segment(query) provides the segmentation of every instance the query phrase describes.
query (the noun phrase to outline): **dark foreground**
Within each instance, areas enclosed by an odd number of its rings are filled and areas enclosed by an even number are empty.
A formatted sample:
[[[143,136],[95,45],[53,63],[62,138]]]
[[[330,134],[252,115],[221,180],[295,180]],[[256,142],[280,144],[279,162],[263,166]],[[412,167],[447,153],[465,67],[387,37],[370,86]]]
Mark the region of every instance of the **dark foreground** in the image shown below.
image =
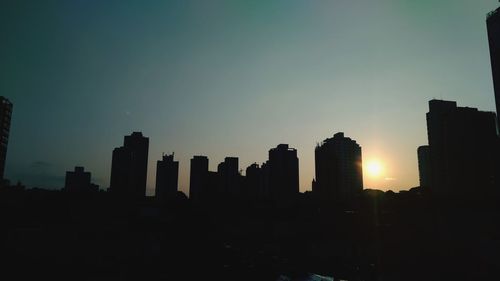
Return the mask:
[[[270,201],[250,202],[226,198],[195,204],[181,194],[166,202],[158,202],[151,198],[135,201],[113,197],[104,192],[80,194],[41,190],[20,190],[6,188],[0,190],[1,280],[279,280],[300,280],[309,273],[313,273],[345,280],[500,280],[500,202],[495,194],[456,199],[437,199],[418,189],[401,193],[366,190],[353,202],[321,207],[311,193],[302,194],[293,202],[277,207]]]

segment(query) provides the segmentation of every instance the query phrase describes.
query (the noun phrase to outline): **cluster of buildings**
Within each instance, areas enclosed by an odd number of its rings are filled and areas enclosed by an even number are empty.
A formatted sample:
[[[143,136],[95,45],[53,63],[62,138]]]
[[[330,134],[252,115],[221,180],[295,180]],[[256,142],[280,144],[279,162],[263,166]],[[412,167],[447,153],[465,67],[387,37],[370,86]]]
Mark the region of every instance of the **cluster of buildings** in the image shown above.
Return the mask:
[[[254,163],[247,167],[245,175],[240,172],[238,157],[226,157],[223,162],[219,163],[216,171],[209,171],[209,160],[207,156],[197,155],[190,160],[190,181],[189,196],[192,201],[199,202],[216,198],[223,198],[257,200],[271,200],[283,203],[291,202],[299,192],[299,162],[296,149],[290,148],[288,144],[281,144],[269,150],[268,160],[261,165]],[[344,137],[343,133],[336,133],[333,138],[325,140],[322,144],[316,147],[316,163],[317,171],[314,191],[324,198],[334,200],[353,196],[357,192],[362,190],[362,179],[361,148],[354,140]],[[148,149],[149,139],[138,132],[134,132],[129,136],[125,136],[124,146],[114,149],[111,173],[111,181],[109,192],[139,198],[145,196]],[[155,195],[160,200],[166,200],[175,196],[178,190],[178,184],[179,162],[174,160],[174,154],[162,156],[161,160],[157,161]]]
[[[483,112],[475,108],[459,107],[454,101],[430,100],[427,116],[428,145],[418,147],[418,163],[421,188],[427,188],[436,194],[464,193],[477,192],[476,186],[485,191],[500,187],[500,141],[498,135],[499,116],[492,112]],[[191,160],[189,197],[194,201],[202,201],[215,196],[222,196],[234,198],[267,199],[282,201],[292,200],[295,195],[299,193],[299,162],[296,149],[291,148],[286,144],[281,144],[269,150],[268,160],[260,166],[255,163],[246,168],[245,177],[239,170],[239,159],[235,157],[226,157],[224,161],[218,165],[217,171],[209,171],[209,159],[205,156],[194,156]],[[361,147],[353,140],[338,132],[331,138],[326,139],[315,148],[315,178],[312,184],[313,193],[328,203],[351,198],[363,189]],[[149,139],[137,131],[129,136],[125,136],[123,146],[113,149],[109,192],[117,195],[140,198],[145,197],[146,189]],[[497,113],[500,109],[500,8],[487,15],[487,23],[492,72]],[[179,162],[174,160],[174,154],[164,156],[157,162],[155,195],[161,200],[170,198],[177,193],[178,185]],[[4,172],[13,104],[7,99],[0,96],[0,180],[4,183]],[[99,187],[91,182],[91,174],[82,167],[75,167],[75,170],[66,172],[65,191],[97,191]]]
[[[419,147],[418,152],[420,183],[421,187],[431,187],[432,193],[441,194],[476,192],[481,191],[473,187],[478,187],[485,191],[500,185],[499,153],[500,143],[497,133],[496,117],[493,112],[480,111],[475,108],[463,107],[458,107],[455,101],[430,100],[429,105],[429,111],[427,115],[427,123],[428,145]]]
[[[240,173],[238,157],[226,157],[224,161],[217,166],[217,171],[209,171],[209,159],[205,156],[194,156],[191,160],[189,197],[194,201],[202,201],[210,198],[219,197],[256,200],[263,199],[269,199],[284,202],[292,200],[299,192],[299,162],[296,149],[290,148],[288,144],[281,144],[269,150],[269,159],[260,166],[256,163],[247,167],[245,177]],[[314,191],[323,197],[333,199],[350,196],[362,188],[361,148],[355,141],[344,137],[343,133],[337,133],[333,138],[325,140],[322,144],[316,147],[316,166],[317,170]],[[146,195],[146,188],[148,161],[149,139],[140,132],[134,132],[130,135],[124,137],[123,145],[114,149],[112,155],[112,162],[109,192],[118,196],[142,198]],[[162,156],[161,160],[157,161],[156,174],[155,196],[160,200],[166,200],[175,196],[178,190],[179,162],[174,160],[174,154]],[[0,97],[0,178],[3,179],[12,110],[12,103],[4,97]],[[78,165],[74,170],[66,172],[64,191],[73,192],[90,192],[99,190],[99,186],[91,182],[91,173]]]
[[[480,192],[489,192],[500,187],[500,141],[498,135],[498,126],[500,122],[500,117],[494,113],[481,111],[475,108],[459,107],[454,101],[433,100],[429,102],[429,111],[426,116],[427,122],[428,145],[418,147],[418,161],[420,180],[420,186],[427,187],[436,195],[460,194],[465,196]],[[487,25],[492,73],[497,114],[500,109],[500,8],[488,14],[487,19]]]
[[[269,149],[269,159],[260,166],[255,163],[246,168],[246,174],[244,177],[239,171],[239,159],[235,157],[226,157],[223,163],[218,164],[216,172],[209,171],[208,167],[209,159],[205,156],[195,156],[191,159],[190,184],[189,197],[195,201],[201,201],[215,196],[239,199],[248,199],[252,200],[259,199],[291,200],[295,195],[299,193],[299,162],[296,149],[289,148],[288,144],[280,144],[276,148]]]
[[[465,194],[478,191],[476,187],[486,191],[500,186],[500,141],[498,135],[499,116],[492,112],[483,112],[475,108],[459,107],[455,101],[431,100],[429,104],[429,111],[426,116],[427,124],[428,144],[417,148],[420,185],[438,195],[451,194]],[[194,156],[191,161],[189,197],[196,202],[215,196],[221,196],[283,200],[287,200],[299,193],[299,165],[296,149],[289,148],[288,144],[281,144],[269,151],[269,159],[261,165],[253,164],[246,168],[245,177],[240,172],[237,157],[226,157],[224,161],[218,165],[217,171],[209,171],[209,159],[205,156]],[[343,133],[337,133],[331,138],[326,139],[315,148],[315,178],[312,184],[313,193],[326,202],[333,202],[351,198],[363,189],[361,147],[352,139],[345,137]],[[145,196],[147,164],[148,139],[137,132],[130,136],[126,136],[124,146],[114,149],[113,157],[110,192],[140,196]],[[487,15],[487,24],[491,63],[497,113],[500,109],[500,8]],[[166,155],[157,163],[156,184],[156,196],[161,199],[171,196],[177,192],[179,165],[172,155]]]

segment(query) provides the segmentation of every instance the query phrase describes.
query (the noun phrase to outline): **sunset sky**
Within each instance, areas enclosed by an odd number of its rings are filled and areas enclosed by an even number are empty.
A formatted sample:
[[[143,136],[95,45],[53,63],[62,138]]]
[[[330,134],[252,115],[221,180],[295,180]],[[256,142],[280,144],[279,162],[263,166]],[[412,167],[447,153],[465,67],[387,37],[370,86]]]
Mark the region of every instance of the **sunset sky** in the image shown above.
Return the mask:
[[[173,153],[180,163],[179,186],[186,194],[189,188],[189,159],[194,155],[208,155],[212,171],[227,156],[240,157],[240,169],[267,160],[268,150],[280,143],[287,143],[298,150],[301,191],[309,190],[314,176],[314,149],[317,143],[341,131],[362,146],[363,161],[379,173],[364,173],[365,188],[404,190],[418,185],[417,146],[427,143],[425,114],[428,110],[428,101],[433,98],[457,101],[458,105],[494,112],[494,100],[485,19],[487,13],[500,5],[496,0],[414,0],[220,1],[216,0],[182,1],[1,1],[0,6],[0,93],[14,103],[5,176],[15,183],[18,179],[28,186],[63,188],[65,171],[79,165],[92,172],[94,182],[104,188],[109,186],[112,149],[123,144],[123,136],[139,130],[150,139],[148,175],[148,194],[153,193],[157,160],[161,158],[162,152]]]

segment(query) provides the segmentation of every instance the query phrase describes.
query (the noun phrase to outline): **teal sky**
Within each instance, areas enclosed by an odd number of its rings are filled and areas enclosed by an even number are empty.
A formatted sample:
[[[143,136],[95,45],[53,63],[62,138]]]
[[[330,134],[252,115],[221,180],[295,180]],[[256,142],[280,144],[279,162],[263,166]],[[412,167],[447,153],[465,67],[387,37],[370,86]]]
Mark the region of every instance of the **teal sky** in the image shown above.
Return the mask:
[[[189,185],[189,159],[194,155],[208,155],[212,171],[227,156],[238,156],[242,170],[254,162],[263,163],[271,147],[284,142],[298,149],[301,191],[309,190],[314,176],[314,146],[340,130],[362,145],[364,163],[376,158],[384,165],[383,174],[377,178],[364,176],[365,187],[399,190],[418,185],[416,148],[427,143],[425,116],[428,99],[437,98],[457,101],[459,105],[494,111],[494,103],[485,20],[485,15],[499,5],[495,0],[432,0],[228,1],[7,1],[0,2],[0,93],[15,103],[7,158],[6,177],[14,181],[20,180],[30,186],[63,187],[65,171],[79,164],[92,172],[93,180],[102,187],[109,186],[112,150],[123,143],[123,136],[139,130],[150,138],[148,189],[152,195],[156,162],[163,152],[174,152],[180,163],[180,189],[187,193]]]

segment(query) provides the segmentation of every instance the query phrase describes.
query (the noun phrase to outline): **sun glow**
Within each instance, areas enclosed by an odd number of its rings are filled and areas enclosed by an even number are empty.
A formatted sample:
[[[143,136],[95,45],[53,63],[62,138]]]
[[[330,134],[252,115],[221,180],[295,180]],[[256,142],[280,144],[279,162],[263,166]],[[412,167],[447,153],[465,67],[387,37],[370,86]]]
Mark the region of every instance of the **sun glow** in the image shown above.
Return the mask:
[[[383,170],[383,167],[381,163],[377,160],[372,160],[367,163],[366,168],[368,175],[370,175],[372,177],[377,177],[381,175]]]

